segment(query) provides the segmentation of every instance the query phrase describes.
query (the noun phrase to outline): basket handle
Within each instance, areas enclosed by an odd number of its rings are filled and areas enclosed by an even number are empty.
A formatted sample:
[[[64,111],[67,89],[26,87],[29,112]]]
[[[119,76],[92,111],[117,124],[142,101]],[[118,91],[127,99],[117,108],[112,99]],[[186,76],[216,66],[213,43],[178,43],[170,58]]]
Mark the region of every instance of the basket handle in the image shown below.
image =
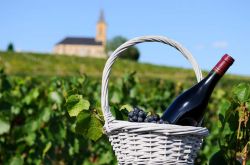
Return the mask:
[[[113,64],[119,55],[128,48],[137,44],[145,42],[158,42],[163,43],[169,45],[173,47],[182,53],[182,54],[191,64],[195,73],[198,82],[201,81],[202,77],[202,73],[200,69],[198,64],[190,52],[180,44],[177,42],[173,40],[163,36],[140,36],[142,37],[137,37],[130,40],[124,43],[117,48],[111,55],[108,59],[103,70],[102,81],[101,102],[102,110],[104,117],[106,127],[108,123],[115,119],[114,118],[111,113],[110,110],[108,99],[108,85],[111,68]]]

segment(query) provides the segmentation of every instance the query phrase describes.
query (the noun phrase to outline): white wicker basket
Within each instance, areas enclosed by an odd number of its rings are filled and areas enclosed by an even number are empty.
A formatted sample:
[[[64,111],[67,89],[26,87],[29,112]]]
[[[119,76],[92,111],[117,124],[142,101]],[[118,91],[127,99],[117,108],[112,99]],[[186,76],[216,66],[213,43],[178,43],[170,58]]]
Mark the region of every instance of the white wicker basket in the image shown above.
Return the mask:
[[[103,72],[102,79],[102,86],[101,101],[105,122],[104,129],[112,145],[120,165],[131,164],[135,165],[148,164],[152,165],[175,164],[193,164],[196,157],[197,153],[201,146],[203,137],[208,135],[208,129],[200,127],[182,126],[166,124],[144,123],[139,123],[116,120],[111,114],[108,99],[108,83],[111,70],[111,67],[120,53],[127,49],[129,47],[144,42],[160,42],[172,46],[182,53],[182,54],[191,64],[194,70],[198,83],[202,78],[202,73],[197,63],[189,51],[176,42],[166,37],[160,36],[145,36],[141,37],[138,37],[128,41],[116,49],[106,62]]]

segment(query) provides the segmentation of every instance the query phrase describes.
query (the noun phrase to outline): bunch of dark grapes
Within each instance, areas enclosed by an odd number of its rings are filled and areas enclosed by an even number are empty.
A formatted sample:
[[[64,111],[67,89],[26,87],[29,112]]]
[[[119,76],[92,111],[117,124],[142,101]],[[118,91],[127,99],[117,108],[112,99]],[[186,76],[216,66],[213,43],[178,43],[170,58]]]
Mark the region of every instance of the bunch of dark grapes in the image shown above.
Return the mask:
[[[128,117],[128,121],[133,122],[145,122],[152,123],[167,124],[167,122],[162,120],[159,116],[160,115],[156,114],[147,115],[147,113],[137,107],[135,107],[134,106],[133,111],[129,112]]]
[[[134,106],[133,111],[129,112],[128,117],[128,121],[133,122],[144,122],[145,118],[147,117],[147,113],[146,113],[142,110],[136,107],[135,108]]]
[[[157,123],[162,124],[166,123],[165,124],[167,123],[165,122],[160,118],[158,114],[153,114],[155,115],[148,115],[145,120],[144,122]]]

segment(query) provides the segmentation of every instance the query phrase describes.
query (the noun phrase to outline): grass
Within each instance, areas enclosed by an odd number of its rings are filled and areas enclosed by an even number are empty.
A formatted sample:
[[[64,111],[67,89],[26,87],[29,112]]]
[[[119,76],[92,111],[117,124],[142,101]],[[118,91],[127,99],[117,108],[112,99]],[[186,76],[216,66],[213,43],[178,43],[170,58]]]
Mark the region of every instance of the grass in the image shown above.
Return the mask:
[[[7,75],[29,76],[39,76],[43,77],[58,76],[80,76],[78,75],[86,74],[92,77],[101,78],[102,73],[105,63],[107,59],[102,59],[86,57],[66,56],[61,55],[59,56],[51,54],[25,53],[0,52],[0,67],[3,66]],[[193,70],[174,67],[161,66],[143,63],[139,63],[131,61],[118,59],[112,68],[112,77],[120,76],[127,72],[136,71],[139,78],[152,79],[157,78],[183,82],[196,80],[195,79]],[[250,82],[250,77],[239,76],[237,75],[227,75],[224,81],[230,80],[239,82],[246,81]]]

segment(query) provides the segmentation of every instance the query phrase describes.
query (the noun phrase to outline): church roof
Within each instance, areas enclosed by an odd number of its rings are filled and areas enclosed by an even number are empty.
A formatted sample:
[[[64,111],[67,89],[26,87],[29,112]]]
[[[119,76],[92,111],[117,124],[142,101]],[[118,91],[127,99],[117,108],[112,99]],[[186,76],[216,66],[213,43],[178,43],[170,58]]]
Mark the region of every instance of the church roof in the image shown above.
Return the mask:
[[[59,42],[57,45],[62,44],[78,45],[102,45],[102,42],[98,41],[95,40],[95,38],[75,37],[66,37],[66,38]]]

